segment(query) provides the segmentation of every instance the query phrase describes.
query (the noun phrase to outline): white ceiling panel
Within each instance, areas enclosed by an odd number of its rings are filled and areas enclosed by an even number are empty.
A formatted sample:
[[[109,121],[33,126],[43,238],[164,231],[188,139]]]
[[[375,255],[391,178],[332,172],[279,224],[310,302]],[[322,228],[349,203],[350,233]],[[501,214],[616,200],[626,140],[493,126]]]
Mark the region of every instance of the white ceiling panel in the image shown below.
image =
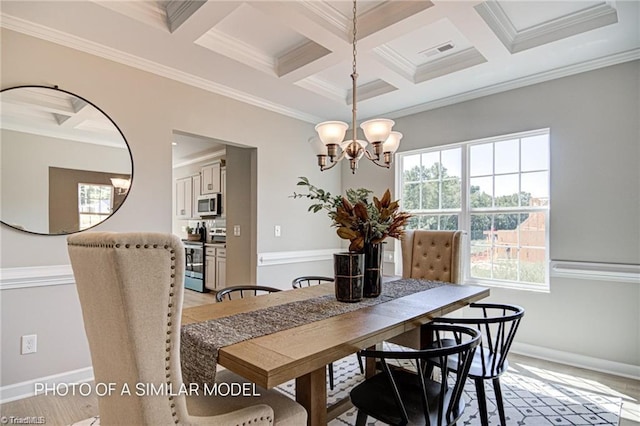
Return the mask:
[[[181,17],[179,28],[169,32],[162,8],[168,3],[151,0],[139,0],[98,3],[87,0],[65,1],[52,0],[40,1],[2,0],[0,26],[94,54],[312,123],[330,119],[349,120],[351,113],[348,96],[351,85],[351,2],[338,0],[228,1],[208,0]],[[363,120],[375,116],[400,116],[481,96],[640,58],[640,2],[636,0],[599,1],[473,0],[406,1],[398,0],[358,1],[358,86],[362,101],[358,106],[358,117]],[[453,47],[431,57],[426,54],[450,42]]]

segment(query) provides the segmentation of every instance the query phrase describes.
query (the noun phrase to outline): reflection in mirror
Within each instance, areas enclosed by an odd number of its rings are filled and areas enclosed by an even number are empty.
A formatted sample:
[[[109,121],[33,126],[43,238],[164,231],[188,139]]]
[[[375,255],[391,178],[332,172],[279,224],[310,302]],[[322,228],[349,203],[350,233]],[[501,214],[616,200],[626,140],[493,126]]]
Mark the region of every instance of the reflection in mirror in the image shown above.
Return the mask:
[[[74,233],[96,225],[109,217],[122,205],[128,193],[133,173],[132,157],[127,142],[114,122],[96,106],[81,97],[60,89],[40,86],[20,86],[2,90],[0,94],[0,158],[1,164],[0,187],[0,221],[4,224],[30,233],[53,235]]]

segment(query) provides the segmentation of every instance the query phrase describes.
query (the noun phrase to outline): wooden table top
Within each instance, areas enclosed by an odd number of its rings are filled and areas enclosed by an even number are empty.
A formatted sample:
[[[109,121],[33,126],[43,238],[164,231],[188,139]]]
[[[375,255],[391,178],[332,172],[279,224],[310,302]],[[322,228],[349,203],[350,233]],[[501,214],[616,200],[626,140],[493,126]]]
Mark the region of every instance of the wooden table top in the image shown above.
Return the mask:
[[[219,350],[219,364],[266,388],[270,388],[314,371],[355,352],[396,336],[489,295],[489,289],[475,286],[459,285],[446,285],[347,313],[272,334],[259,337],[224,347]],[[182,325],[243,313],[334,293],[333,282],[315,286],[184,309],[182,315]]]

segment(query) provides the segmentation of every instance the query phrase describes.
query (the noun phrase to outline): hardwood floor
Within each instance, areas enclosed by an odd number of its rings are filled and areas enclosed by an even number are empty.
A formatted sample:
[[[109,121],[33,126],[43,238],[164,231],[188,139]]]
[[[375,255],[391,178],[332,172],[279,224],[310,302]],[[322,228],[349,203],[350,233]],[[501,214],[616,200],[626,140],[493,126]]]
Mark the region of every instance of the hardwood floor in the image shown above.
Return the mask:
[[[640,381],[620,377],[514,354],[510,354],[509,359],[512,368],[517,368],[519,372],[536,377],[541,380],[559,383],[566,383],[599,393],[621,397],[623,401],[620,426],[640,426]],[[11,418],[37,417],[32,423],[51,425],[68,425],[95,416],[98,412],[98,404],[96,395],[82,396],[63,396],[41,395],[7,403],[0,405],[0,417],[8,417],[7,424],[11,424]],[[188,307],[211,303],[215,303],[215,293],[199,293],[192,291],[185,291],[183,306]]]
[[[205,304],[216,303],[215,296],[216,292],[201,293],[191,290],[186,289],[184,293],[183,308],[186,308],[203,305]]]

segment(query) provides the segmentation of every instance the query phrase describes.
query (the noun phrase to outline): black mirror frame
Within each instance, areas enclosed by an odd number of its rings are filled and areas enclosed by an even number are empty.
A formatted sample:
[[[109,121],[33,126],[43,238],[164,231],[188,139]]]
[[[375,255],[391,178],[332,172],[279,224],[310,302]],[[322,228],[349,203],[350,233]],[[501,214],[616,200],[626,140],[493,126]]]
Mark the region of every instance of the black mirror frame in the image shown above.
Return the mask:
[[[32,88],[56,90],[78,98],[95,108],[109,120],[117,130],[125,144],[128,151],[131,167],[131,171],[130,175],[131,185],[128,190],[121,203],[113,210],[111,214],[102,221],[90,227],[71,232],[59,233],[44,233],[32,231],[15,227],[3,221],[0,216],[0,223],[5,226],[14,230],[34,235],[51,236],[65,236],[89,230],[105,222],[117,213],[117,212],[126,201],[130,193],[134,180],[134,160],[130,145],[120,128],[108,114],[92,102],[77,94],[60,88],[56,84],[55,86],[35,85],[20,85],[6,88],[0,90],[0,94],[12,90],[24,88]]]

